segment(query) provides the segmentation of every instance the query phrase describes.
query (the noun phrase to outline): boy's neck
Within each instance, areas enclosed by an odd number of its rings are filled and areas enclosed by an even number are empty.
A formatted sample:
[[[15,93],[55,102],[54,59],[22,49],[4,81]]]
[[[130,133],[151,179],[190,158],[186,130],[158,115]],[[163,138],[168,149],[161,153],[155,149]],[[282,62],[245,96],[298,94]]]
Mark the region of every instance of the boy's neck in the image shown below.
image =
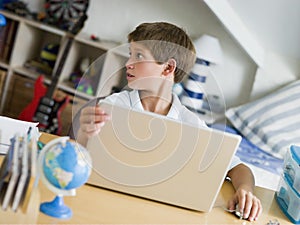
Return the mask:
[[[172,96],[172,92],[167,93],[169,94],[161,95],[153,95],[153,93],[150,93],[146,91],[139,91],[139,93],[142,105],[144,109],[144,110],[152,112],[163,115],[167,115],[171,107],[173,98]]]

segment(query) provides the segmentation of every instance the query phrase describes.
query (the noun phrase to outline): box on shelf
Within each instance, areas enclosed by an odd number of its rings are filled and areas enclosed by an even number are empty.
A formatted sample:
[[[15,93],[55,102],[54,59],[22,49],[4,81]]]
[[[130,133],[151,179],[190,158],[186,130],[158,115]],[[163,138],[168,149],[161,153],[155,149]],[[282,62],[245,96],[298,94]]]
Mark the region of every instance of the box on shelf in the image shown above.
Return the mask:
[[[293,145],[288,152],[285,159],[284,166],[284,174],[292,185],[292,186],[300,195],[300,147],[296,146]]]
[[[5,81],[6,77],[6,71],[0,69],[0,99],[1,99],[2,94]]]
[[[279,187],[276,193],[276,199],[280,207],[287,217],[294,223],[300,224],[300,147],[292,145],[287,153],[284,163],[284,168],[282,176],[279,183]]]
[[[300,196],[291,186],[289,182],[286,178],[287,177],[282,176],[279,184],[279,188],[277,192],[276,193],[276,198],[277,202],[284,213],[293,223],[295,223],[299,224],[300,222]]]
[[[7,23],[6,26],[2,27],[0,30],[0,57],[1,61],[8,62],[9,62],[12,51],[12,47],[14,42],[18,26],[18,22],[10,19],[7,19]]]

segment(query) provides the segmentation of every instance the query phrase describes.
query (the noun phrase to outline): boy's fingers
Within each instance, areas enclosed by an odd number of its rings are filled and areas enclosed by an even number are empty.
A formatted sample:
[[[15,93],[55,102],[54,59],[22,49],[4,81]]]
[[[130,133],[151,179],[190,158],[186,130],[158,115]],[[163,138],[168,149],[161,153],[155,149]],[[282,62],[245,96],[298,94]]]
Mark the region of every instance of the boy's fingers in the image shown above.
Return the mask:
[[[106,121],[110,119],[110,115],[106,114],[103,110],[98,107],[99,108],[92,107],[88,107],[86,108],[85,108],[81,115],[80,120],[82,124],[91,124],[99,122]]]
[[[88,134],[92,134],[92,136],[95,132],[98,133],[105,124],[105,122],[99,122],[101,123],[86,124],[83,128],[83,130]]]
[[[84,107],[86,108],[82,109],[81,113],[84,115],[87,114],[85,115],[94,114],[106,114],[104,110],[99,107],[101,106],[97,106],[93,107],[93,106],[91,107]]]
[[[257,219],[260,215],[262,211],[262,209],[261,204],[259,199],[257,199],[254,195],[253,202],[251,212],[249,216],[249,219],[250,221],[257,220]]]
[[[235,210],[236,201],[233,199],[232,199],[228,201],[227,208],[230,210]]]

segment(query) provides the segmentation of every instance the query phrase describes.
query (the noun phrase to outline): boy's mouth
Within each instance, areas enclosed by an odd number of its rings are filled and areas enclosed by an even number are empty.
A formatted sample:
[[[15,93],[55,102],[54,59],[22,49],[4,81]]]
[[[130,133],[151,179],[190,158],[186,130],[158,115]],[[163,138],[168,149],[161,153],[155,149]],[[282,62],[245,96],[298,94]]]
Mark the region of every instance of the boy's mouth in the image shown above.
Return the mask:
[[[134,75],[127,73],[127,77],[134,77]]]

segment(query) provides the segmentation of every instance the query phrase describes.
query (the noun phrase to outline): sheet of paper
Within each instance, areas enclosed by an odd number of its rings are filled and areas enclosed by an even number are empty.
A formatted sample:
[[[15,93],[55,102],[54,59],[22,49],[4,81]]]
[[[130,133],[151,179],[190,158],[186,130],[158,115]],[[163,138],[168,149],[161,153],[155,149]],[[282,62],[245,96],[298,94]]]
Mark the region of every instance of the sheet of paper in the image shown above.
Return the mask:
[[[39,132],[38,127],[37,128],[38,123],[22,121],[21,120],[13,119],[8,117],[0,116],[0,154],[6,154],[10,145],[10,140],[14,135],[18,133],[21,134],[26,134],[31,126],[31,135],[34,136],[38,137],[39,136]]]

